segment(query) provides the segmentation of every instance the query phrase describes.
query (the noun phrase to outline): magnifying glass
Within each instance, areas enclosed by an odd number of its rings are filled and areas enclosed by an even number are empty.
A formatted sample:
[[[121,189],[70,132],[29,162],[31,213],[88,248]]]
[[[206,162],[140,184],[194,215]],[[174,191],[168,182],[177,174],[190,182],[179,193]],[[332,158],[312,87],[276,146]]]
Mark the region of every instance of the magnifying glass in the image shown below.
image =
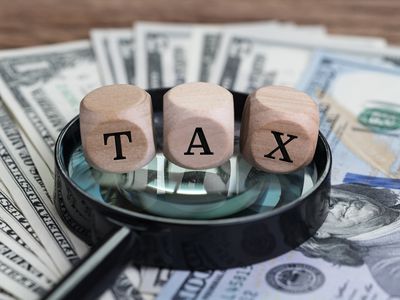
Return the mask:
[[[320,132],[313,161],[305,168],[289,174],[272,174],[255,169],[241,157],[238,148],[241,115],[247,95],[233,91],[236,123],[235,138],[235,154],[229,161],[218,167],[205,170],[187,170],[170,162],[162,155],[162,106],[163,96],[168,89],[149,90],[152,97],[158,154],[148,165],[131,173],[121,174],[101,172],[88,165],[82,153],[78,116],[72,120],[59,135],[55,149],[56,171],[56,208],[72,231],[88,243],[95,246],[91,253],[47,295],[48,299],[95,298],[105,290],[128,263],[164,268],[192,270],[226,269],[257,263],[280,255],[295,248],[315,233],[327,215],[330,184],[331,154],[327,141]]]

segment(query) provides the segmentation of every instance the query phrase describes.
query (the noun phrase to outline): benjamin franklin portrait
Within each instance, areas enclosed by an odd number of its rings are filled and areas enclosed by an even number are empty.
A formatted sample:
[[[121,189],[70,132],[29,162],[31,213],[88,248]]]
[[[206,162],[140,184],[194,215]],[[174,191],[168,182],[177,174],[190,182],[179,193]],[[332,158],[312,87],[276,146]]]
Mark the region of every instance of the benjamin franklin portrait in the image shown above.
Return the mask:
[[[328,215],[323,225],[314,236],[298,248],[303,254],[309,257],[321,258],[336,265],[357,266],[366,264],[377,283],[391,296],[400,296],[400,217],[399,196],[387,189],[380,189],[362,185],[348,184],[332,186]]]

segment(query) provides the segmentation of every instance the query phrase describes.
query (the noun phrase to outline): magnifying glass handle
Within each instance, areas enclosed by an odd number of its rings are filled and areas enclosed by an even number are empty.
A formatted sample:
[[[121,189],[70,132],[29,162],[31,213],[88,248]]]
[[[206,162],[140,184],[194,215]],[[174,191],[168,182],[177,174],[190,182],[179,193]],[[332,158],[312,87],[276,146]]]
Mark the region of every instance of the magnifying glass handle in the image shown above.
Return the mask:
[[[110,286],[110,282],[113,282],[126,265],[129,260],[129,254],[135,241],[135,235],[128,227],[122,227],[117,231],[105,242],[94,250],[85,258],[57,285],[43,299],[53,300],[74,299],[96,299]]]

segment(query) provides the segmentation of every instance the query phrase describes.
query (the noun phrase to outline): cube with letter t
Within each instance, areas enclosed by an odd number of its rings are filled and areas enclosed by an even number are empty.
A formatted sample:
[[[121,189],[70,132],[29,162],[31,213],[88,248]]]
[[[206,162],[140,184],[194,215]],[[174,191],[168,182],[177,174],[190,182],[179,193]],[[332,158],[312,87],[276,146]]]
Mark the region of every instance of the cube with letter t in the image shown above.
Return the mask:
[[[113,85],[101,87],[89,93],[81,102],[80,109],[80,124],[82,144],[85,157],[90,164],[100,170],[119,173],[129,172],[139,168],[151,161],[155,154],[155,146],[153,129],[152,108],[152,103],[150,95],[145,91],[133,85]]]
[[[234,111],[233,96],[229,91],[222,87],[214,84],[201,82],[189,83],[179,85],[169,90],[164,96],[164,142],[163,151],[165,156],[172,162],[182,167],[193,169],[204,169],[218,166],[229,160],[233,153],[234,147]]]

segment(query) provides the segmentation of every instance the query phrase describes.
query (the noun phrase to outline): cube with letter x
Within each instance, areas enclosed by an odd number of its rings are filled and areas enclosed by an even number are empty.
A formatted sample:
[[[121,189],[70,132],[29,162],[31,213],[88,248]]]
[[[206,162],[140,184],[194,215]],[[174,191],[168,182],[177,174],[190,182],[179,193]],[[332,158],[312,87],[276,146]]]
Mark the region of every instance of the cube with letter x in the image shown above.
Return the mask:
[[[247,161],[261,170],[278,173],[286,173],[294,171],[309,164],[312,160],[314,155],[317,143],[319,126],[319,112],[316,103],[306,94],[289,87],[277,86],[270,86],[258,89],[247,98],[242,117],[240,140],[240,145],[242,154]]]

